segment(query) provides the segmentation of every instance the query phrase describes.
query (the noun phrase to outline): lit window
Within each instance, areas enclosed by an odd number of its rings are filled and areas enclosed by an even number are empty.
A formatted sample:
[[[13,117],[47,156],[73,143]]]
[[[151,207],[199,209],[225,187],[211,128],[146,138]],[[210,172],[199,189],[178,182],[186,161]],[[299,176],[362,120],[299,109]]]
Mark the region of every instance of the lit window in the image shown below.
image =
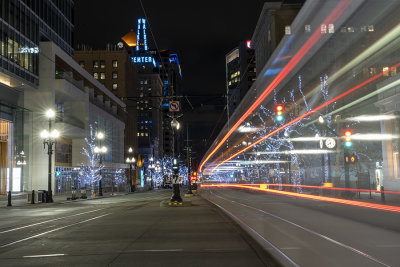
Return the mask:
[[[113,83],[112,85],[112,89],[115,90],[119,89],[118,88],[118,84],[117,83]]]
[[[334,29],[334,24],[329,24],[328,27],[328,33],[334,33],[335,32]]]
[[[148,91],[151,91],[153,89],[150,87],[149,86]]]
[[[98,68],[99,66],[99,62],[97,61],[93,61],[93,68]]]
[[[118,66],[118,61],[116,60],[112,60],[112,66],[115,68],[119,67]]]
[[[305,25],[305,31],[306,33],[310,33],[311,31],[311,25]]]
[[[369,33],[370,32],[374,32],[374,25],[369,25],[368,28]]]
[[[83,61],[79,61],[79,65],[83,68],[85,67],[85,62]]]
[[[383,76],[389,76],[389,67],[383,67],[383,71],[382,69],[383,73]]]
[[[231,81],[229,81],[228,85],[231,85]]]
[[[140,84],[143,84],[143,81],[141,79]]]
[[[105,62],[106,61],[102,60],[100,62],[100,68],[105,68]]]
[[[145,79],[144,84],[147,84],[149,82],[146,80]]]
[[[291,27],[289,26],[285,26],[285,35],[290,35],[291,33]]]
[[[148,133],[146,131],[145,136],[148,136]]]
[[[341,30],[339,31],[343,32],[347,32],[347,28],[345,27],[341,27]]]
[[[144,133],[139,134],[142,136],[144,136]]]
[[[102,72],[100,74],[100,79],[103,80],[106,78],[105,74],[106,73]]]
[[[118,77],[118,73],[116,72],[112,72],[112,77],[113,79],[117,79]]]
[[[140,93],[140,97],[143,97],[143,93]]]
[[[397,74],[397,70],[398,69],[395,68],[391,69],[390,74],[391,76],[395,76]]]
[[[347,31],[350,32],[354,32],[354,27],[347,27]]]
[[[96,79],[100,78],[98,77],[98,73],[96,71],[94,74],[93,72],[93,77]]]
[[[327,29],[326,24],[322,24],[321,27],[321,34],[326,34],[327,33]]]
[[[361,29],[360,27],[361,32],[366,32],[367,30],[367,26],[361,26]]]
[[[140,136],[140,133],[137,133],[137,136]]]

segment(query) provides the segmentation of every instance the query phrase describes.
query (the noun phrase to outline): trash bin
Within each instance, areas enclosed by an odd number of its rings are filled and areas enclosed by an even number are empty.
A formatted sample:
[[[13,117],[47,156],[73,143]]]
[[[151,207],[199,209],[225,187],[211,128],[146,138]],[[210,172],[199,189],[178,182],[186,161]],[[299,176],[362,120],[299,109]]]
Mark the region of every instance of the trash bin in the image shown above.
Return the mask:
[[[38,202],[46,203],[47,197],[47,191],[45,190],[38,190]]]

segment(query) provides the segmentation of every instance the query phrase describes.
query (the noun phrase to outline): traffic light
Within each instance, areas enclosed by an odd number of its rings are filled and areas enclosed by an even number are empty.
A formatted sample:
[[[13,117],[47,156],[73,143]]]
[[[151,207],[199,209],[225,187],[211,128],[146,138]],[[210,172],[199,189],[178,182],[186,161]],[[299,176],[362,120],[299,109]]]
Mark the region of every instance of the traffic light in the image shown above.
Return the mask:
[[[344,146],[347,148],[353,147],[352,146],[352,140],[351,142],[352,131],[348,129],[347,130],[346,129],[344,133],[345,139],[345,140]]]
[[[278,122],[282,122],[284,119],[283,113],[284,109],[284,106],[281,104],[277,104],[276,106],[275,104],[275,108],[276,120]]]

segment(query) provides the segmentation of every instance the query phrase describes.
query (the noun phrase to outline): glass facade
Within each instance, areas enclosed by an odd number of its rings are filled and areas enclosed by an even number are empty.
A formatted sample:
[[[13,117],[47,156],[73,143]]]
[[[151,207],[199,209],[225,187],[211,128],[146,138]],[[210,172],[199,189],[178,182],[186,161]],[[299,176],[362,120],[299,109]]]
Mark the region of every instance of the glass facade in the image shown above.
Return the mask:
[[[73,1],[65,0],[61,1],[57,0],[36,0],[38,1],[28,0],[21,1],[15,0],[1,0],[0,5],[0,67],[32,84],[37,84],[38,80],[39,41],[46,40],[51,40],[64,50],[67,54],[72,55],[73,51],[72,45],[73,41],[73,34],[72,13]]]
[[[31,179],[28,178],[31,176],[31,157],[32,120],[32,112],[13,107],[0,103],[0,193],[5,195],[7,191],[19,192],[24,191],[29,191],[31,188]]]

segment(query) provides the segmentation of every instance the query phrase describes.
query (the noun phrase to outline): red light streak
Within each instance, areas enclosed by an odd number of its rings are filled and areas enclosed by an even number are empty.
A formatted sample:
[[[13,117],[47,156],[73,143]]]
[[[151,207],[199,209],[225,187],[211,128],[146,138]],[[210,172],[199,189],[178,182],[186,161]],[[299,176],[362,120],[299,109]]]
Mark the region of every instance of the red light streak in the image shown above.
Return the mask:
[[[201,172],[204,165],[210,158],[221,146],[226,140],[240,125],[264,100],[279,84],[304,56],[315,44],[321,37],[322,35],[318,28],[307,41],[299,50],[282,70],[274,79],[259,97],[250,107],[240,118],[217,145],[200,165],[199,170]],[[342,0],[322,23],[323,24],[331,24],[335,22],[345,9],[349,6],[352,1],[346,0]]]
[[[248,150],[259,143],[294,123],[306,117],[332,103],[353,92],[361,88],[365,85],[375,80],[380,77],[385,73],[383,72],[380,73],[355,86],[347,91],[346,91],[332,99],[317,107],[302,115],[283,125],[272,131],[268,134],[256,141],[250,145],[239,151],[233,155],[229,157],[217,165],[212,169],[211,174],[217,168],[221,165],[235,157],[240,154]],[[397,63],[397,64],[389,68],[389,71],[400,66],[400,63]]]
[[[321,196],[317,196],[313,195],[296,193],[292,192],[282,191],[271,189],[264,189],[243,185],[229,185],[225,184],[215,185],[206,185],[202,184],[201,187],[232,187],[248,189],[273,193],[290,196],[293,196],[308,199],[319,201],[323,201],[328,202],[340,204],[360,207],[394,212],[400,213],[400,206],[395,206],[379,204],[365,202],[350,200],[336,198]]]

